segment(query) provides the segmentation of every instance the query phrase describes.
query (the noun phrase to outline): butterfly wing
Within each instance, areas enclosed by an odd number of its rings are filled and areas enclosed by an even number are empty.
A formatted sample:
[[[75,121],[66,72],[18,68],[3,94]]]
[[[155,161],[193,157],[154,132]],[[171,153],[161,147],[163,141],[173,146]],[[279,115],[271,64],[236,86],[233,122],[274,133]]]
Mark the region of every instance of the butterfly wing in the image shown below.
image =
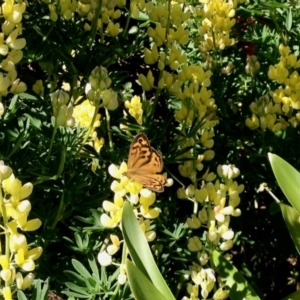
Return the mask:
[[[145,187],[156,192],[163,192],[166,179],[160,174],[155,174],[163,171],[163,162],[161,157],[159,153],[155,149],[151,147],[148,139],[145,134],[139,133],[135,138],[131,144],[129,154],[127,166],[128,166],[128,170],[124,173],[126,176],[139,182]]]
[[[153,191],[158,192],[163,192],[164,190],[164,186],[166,183],[166,178],[164,177],[160,174],[151,174],[141,171],[136,171],[131,173],[130,171],[126,173],[127,176],[139,182],[145,187]]]
[[[127,166],[128,166],[128,170],[138,169],[143,166],[146,165],[150,162],[152,154],[152,149],[148,140],[148,139],[144,133],[139,133],[135,138],[132,143],[130,147]]]

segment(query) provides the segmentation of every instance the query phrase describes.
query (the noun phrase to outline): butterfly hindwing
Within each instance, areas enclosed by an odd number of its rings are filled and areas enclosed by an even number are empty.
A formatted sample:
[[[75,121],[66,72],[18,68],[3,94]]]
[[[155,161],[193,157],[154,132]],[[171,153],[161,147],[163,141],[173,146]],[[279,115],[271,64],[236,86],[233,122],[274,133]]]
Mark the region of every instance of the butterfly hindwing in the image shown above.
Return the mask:
[[[145,173],[140,173],[136,172],[138,173],[131,174],[131,178],[139,182],[145,187],[151,190],[158,192],[163,192],[164,190],[164,186],[166,183],[166,179],[160,174],[151,174],[149,175]]]

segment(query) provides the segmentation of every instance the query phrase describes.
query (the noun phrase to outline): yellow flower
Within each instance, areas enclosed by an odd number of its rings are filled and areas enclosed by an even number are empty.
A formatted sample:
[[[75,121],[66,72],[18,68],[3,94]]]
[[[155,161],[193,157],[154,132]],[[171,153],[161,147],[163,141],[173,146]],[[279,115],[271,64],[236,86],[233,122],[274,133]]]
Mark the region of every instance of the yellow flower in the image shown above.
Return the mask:
[[[41,247],[37,247],[28,251],[27,252],[27,247],[23,248],[20,248],[16,254],[15,255],[15,261],[17,265],[21,268],[26,271],[32,271],[35,269],[35,265],[34,260],[38,259],[42,253],[42,249]]]
[[[75,119],[75,124],[78,125],[83,128],[88,128],[90,125],[94,114],[95,108],[95,106],[91,104],[89,100],[84,100],[81,104],[77,105],[74,107],[73,116]],[[101,115],[97,113],[96,119],[93,125],[93,129],[100,126],[100,121]]]
[[[155,63],[158,59],[158,50],[156,45],[154,44],[153,43],[152,50],[149,50],[149,49],[145,47],[144,50],[144,57],[145,63],[150,65]]]
[[[195,236],[193,237],[188,240],[188,244],[187,246],[189,250],[193,252],[197,252],[201,250],[202,248],[202,243],[198,237]]]
[[[119,33],[120,29],[120,24],[118,23],[114,24],[113,22],[109,22],[107,26],[107,30],[108,34],[112,37],[116,37]]]
[[[32,88],[35,93],[42,97],[43,97],[44,93],[43,81],[41,80],[37,80],[33,86]]]
[[[11,195],[11,201],[13,205],[18,205],[20,200],[27,198],[32,192],[34,186],[30,183],[26,183],[23,187],[21,181],[16,178],[15,178],[14,174],[11,174],[9,178],[3,180],[2,185],[3,189],[6,193]]]
[[[19,50],[24,48],[26,44],[26,40],[23,38],[21,38],[17,39],[18,33],[19,35],[18,29],[15,29],[15,30],[11,32],[9,36],[8,36],[6,40],[6,44],[12,49]]]
[[[115,235],[110,235],[110,237],[112,244],[107,246],[107,253],[112,256],[113,255],[120,249],[120,242],[119,238]]]
[[[142,125],[142,114],[143,116],[142,104],[140,98],[141,97],[135,96],[129,102],[128,99],[125,103],[125,107],[129,110],[129,114],[136,119],[137,123],[140,125]]]
[[[120,285],[126,284],[125,283],[127,279],[126,270],[126,266],[125,264],[121,264],[120,267],[120,274],[118,276],[118,281]]]
[[[103,207],[105,211],[109,213],[109,215],[107,214],[102,214],[100,218],[101,223],[106,227],[110,228],[114,228],[120,224],[121,218],[124,201],[121,195],[119,194],[115,194],[114,198],[114,202],[109,201],[105,200],[103,203]]]
[[[25,276],[25,278],[24,279],[22,275],[19,271],[16,275],[16,280],[17,288],[23,290],[24,290],[31,286],[33,283],[35,277],[33,273],[30,273]]]
[[[201,223],[199,219],[198,217],[197,219],[197,216],[193,214],[190,219],[189,217],[187,220],[187,224],[189,227],[189,228],[193,229],[197,229],[201,227]]]
[[[12,300],[12,295],[11,290],[9,286],[5,287],[2,289],[3,297],[4,295],[4,300]]]
[[[99,253],[97,257],[98,261],[101,266],[107,266],[111,265],[112,261],[112,259],[110,255],[105,251],[103,251]]]
[[[8,88],[10,85],[10,80],[8,76],[3,74],[3,73],[0,72],[0,93],[2,96],[6,96],[8,93]]]
[[[22,14],[25,12],[26,6],[25,2],[21,2],[17,4],[13,5],[14,3],[14,1],[10,0],[6,0],[2,5],[2,9],[4,18],[10,22],[13,23],[20,23],[22,20]]]

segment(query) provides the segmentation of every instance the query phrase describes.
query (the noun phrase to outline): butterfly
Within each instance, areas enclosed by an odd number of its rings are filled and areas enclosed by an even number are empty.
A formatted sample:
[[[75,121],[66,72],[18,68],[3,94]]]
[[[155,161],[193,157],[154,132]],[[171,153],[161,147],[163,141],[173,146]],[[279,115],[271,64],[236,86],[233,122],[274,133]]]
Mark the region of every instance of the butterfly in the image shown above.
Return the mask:
[[[145,187],[153,191],[158,192],[164,192],[164,186],[168,180],[160,174],[156,174],[163,170],[163,163],[162,158],[158,151],[151,147],[148,139],[144,133],[139,133],[135,138],[132,143],[130,147],[127,165],[128,169],[124,174],[128,177],[141,183]]]

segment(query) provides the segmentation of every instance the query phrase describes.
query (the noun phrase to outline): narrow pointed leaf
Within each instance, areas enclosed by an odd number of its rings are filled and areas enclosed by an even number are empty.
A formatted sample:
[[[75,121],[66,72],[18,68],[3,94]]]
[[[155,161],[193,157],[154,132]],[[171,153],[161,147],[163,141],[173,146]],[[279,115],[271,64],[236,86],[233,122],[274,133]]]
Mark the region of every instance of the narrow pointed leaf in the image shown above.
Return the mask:
[[[229,286],[229,291],[230,299],[233,300],[247,299],[248,300],[260,300],[260,299],[254,290],[246,280],[231,263],[227,260],[218,252],[215,249],[213,252],[212,258],[215,266],[217,267],[218,273],[225,285]]]
[[[281,203],[279,203],[285,221],[296,248],[299,254],[300,254],[300,224],[299,215],[296,210],[292,207],[288,205]]]
[[[274,154],[269,153],[268,155],[270,163],[276,179],[280,187],[288,200],[300,215],[300,174],[297,170],[284,160],[278,156]]]
[[[159,291],[148,278],[148,277],[144,275],[144,273],[139,270],[131,261],[127,260],[126,264],[128,277],[131,290],[134,296],[137,300],[167,300]]]
[[[124,239],[128,248],[130,254],[136,267],[149,279],[165,298],[170,299],[175,299],[166,283],[163,278],[154,260],[147,241],[143,232],[135,216],[129,203],[125,203],[124,206],[122,216],[122,226]]]
[[[295,292],[291,294],[283,299],[281,300],[300,300],[300,292],[296,291],[298,292]]]

